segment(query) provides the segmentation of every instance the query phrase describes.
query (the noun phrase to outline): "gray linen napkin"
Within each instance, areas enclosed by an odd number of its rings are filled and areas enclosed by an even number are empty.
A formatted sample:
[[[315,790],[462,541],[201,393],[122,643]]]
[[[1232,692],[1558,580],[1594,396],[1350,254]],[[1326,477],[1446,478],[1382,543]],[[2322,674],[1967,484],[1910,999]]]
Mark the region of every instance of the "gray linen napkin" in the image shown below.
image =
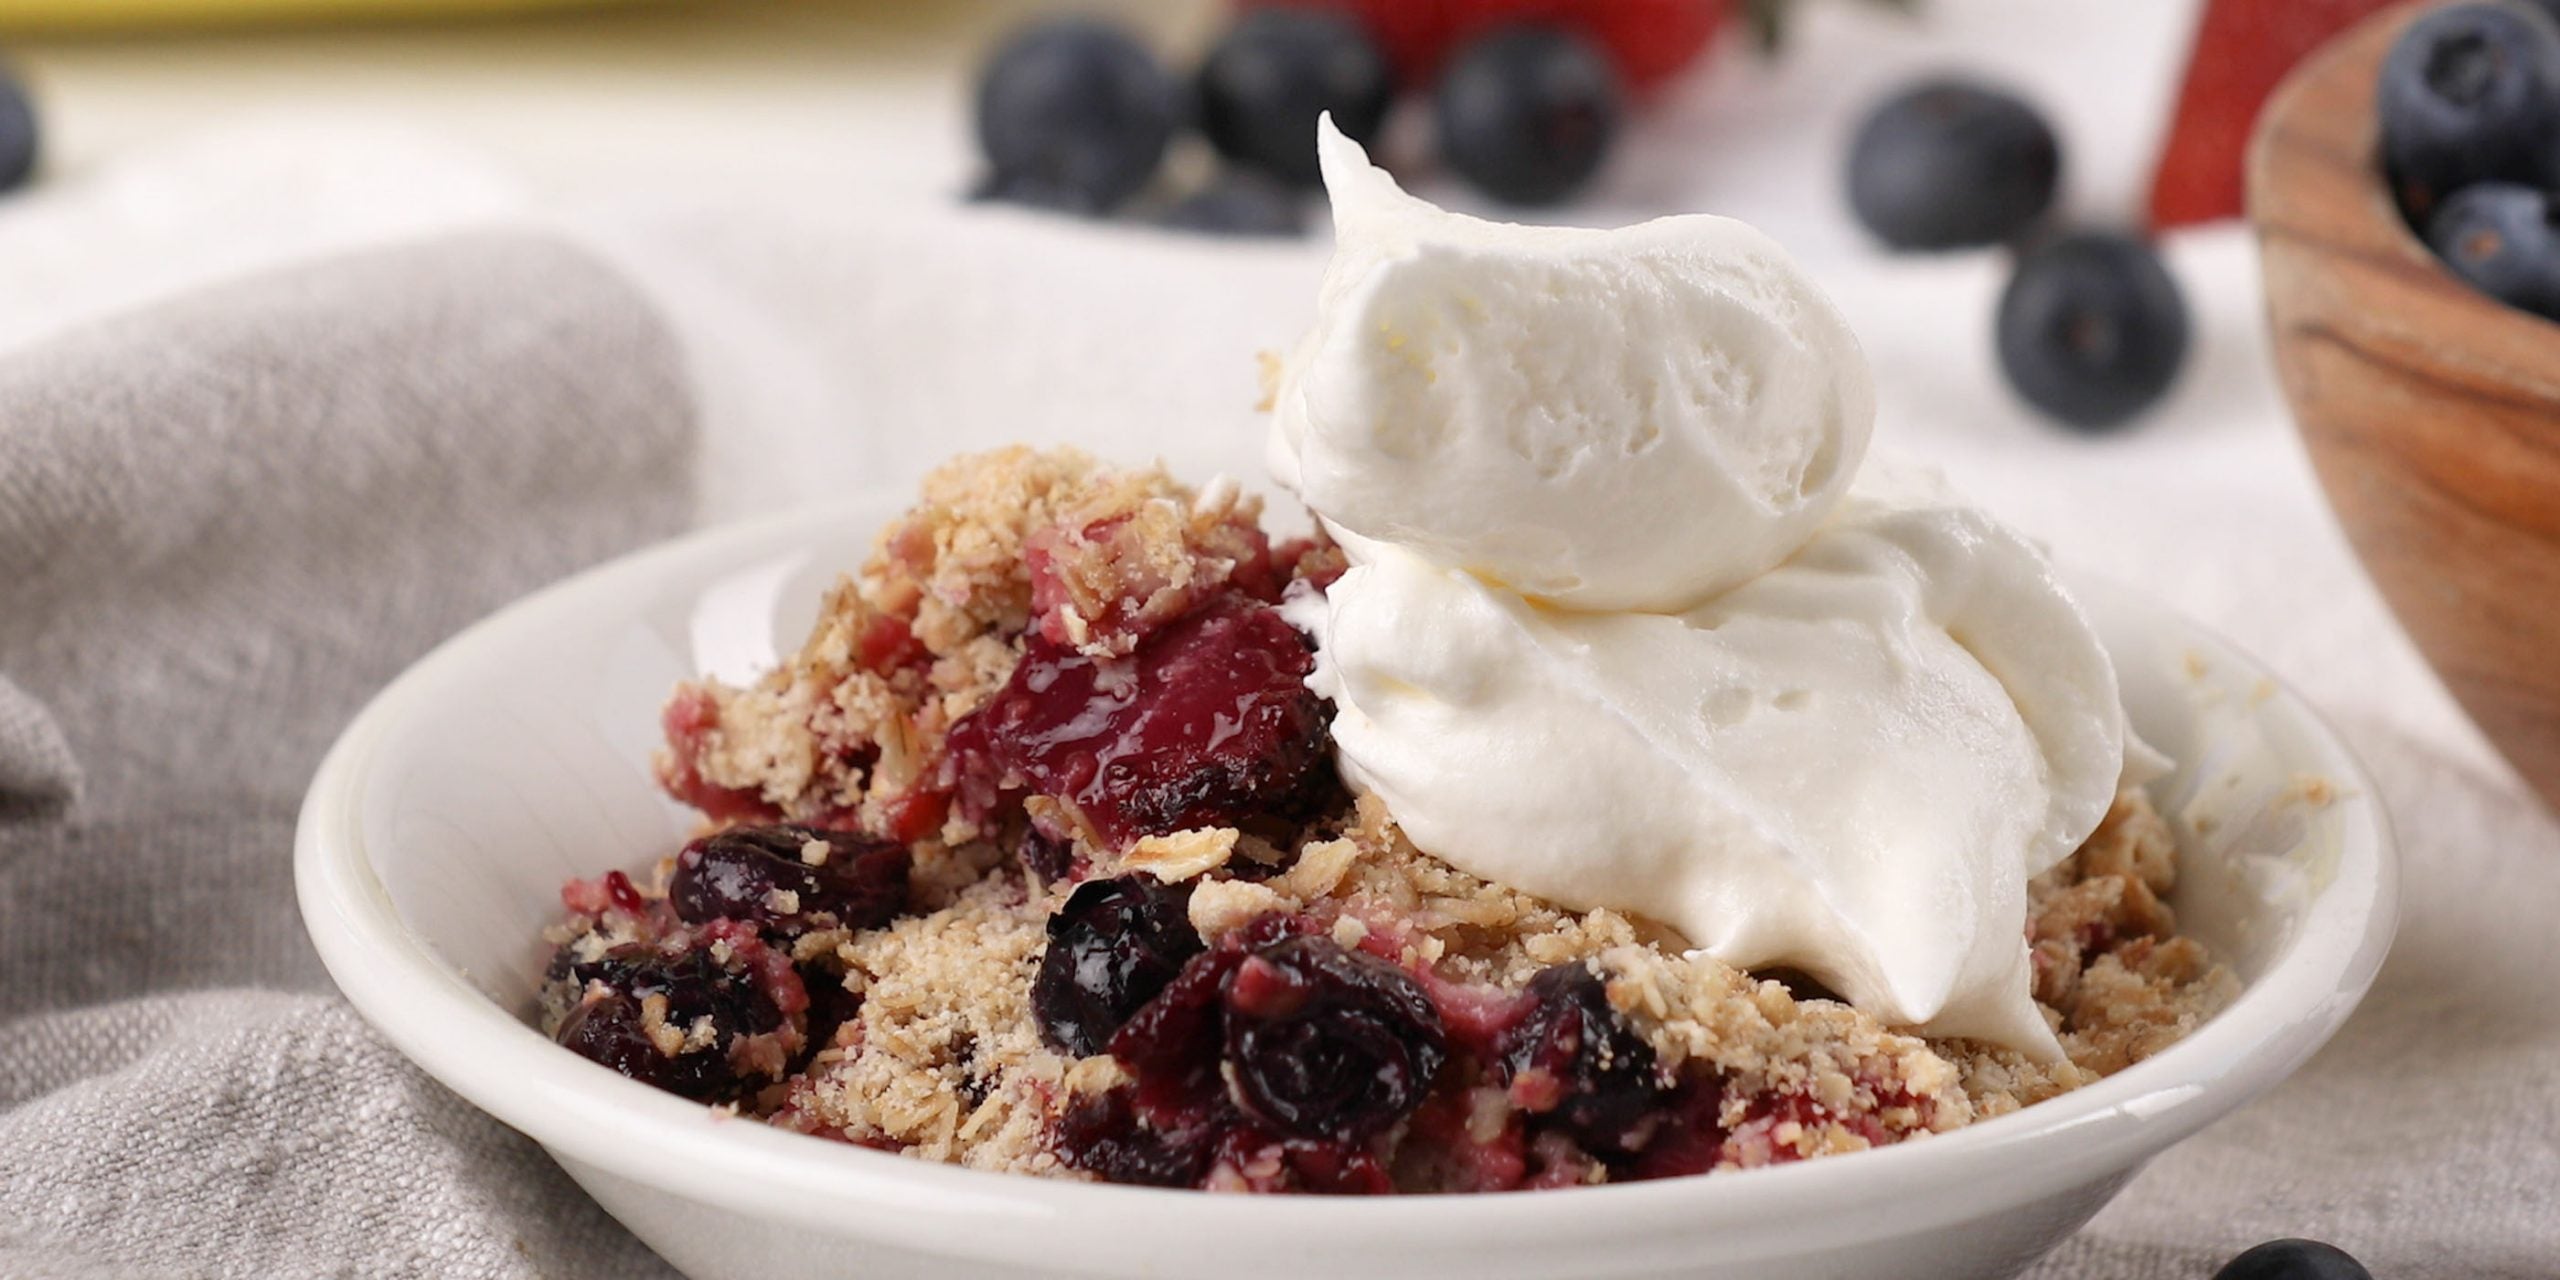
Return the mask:
[[[407,1067],[333,995],[298,923],[290,877],[290,836],[300,794],[324,748],[366,696],[437,640],[525,590],[681,525],[690,513],[695,425],[679,347],[637,292],[583,252],[542,234],[484,231],[216,286],[0,359],[0,1276],[627,1276],[666,1272],[530,1145]]]

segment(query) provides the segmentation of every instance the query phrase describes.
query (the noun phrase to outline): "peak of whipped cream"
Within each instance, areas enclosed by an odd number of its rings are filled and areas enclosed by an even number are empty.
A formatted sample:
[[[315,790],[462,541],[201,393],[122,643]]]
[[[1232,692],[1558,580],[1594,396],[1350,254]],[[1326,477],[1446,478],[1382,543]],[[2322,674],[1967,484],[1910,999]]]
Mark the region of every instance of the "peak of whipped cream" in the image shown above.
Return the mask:
[[[2061,1047],[2033,1000],[2025,930],[2028,879],[2066,857],[2104,818],[2125,772],[2129,740],[2111,662],[2042,552],[1920,471],[1866,462],[1873,397],[1862,354],[1835,308],[1769,239],[1731,220],[1680,216],[1617,231],[1514,228],[1445,212],[1407,195],[1327,124],[1320,141],[1339,237],[1313,330],[1284,366],[1271,452],[1274,469],[1342,543],[1353,565],[1326,593],[1293,606],[1320,650],[1312,687],[1333,701],[1340,766],[1351,786],[1381,796],[1419,848],[1461,869],[1579,909],[1607,908],[1661,922],[1730,965],[1800,968],[1889,1025],[2004,1044],[2050,1060]]]
[[[1559,607],[1594,610],[1683,608],[1771,568],[1804,541],[1847,490],[1871,431],[1874,398],[1862,355],[1843,317],[1766,236],[1744,223],[1711,216],[1672,217],[1621,231],[1512,226],[1449,214],[1405,193],[1327,121],[1318,141],[1339,245],[1322,285],[1318,320],[1291,360],[1271,444],[1272,470],[1340,535],[1395,545],[1431,563]]]

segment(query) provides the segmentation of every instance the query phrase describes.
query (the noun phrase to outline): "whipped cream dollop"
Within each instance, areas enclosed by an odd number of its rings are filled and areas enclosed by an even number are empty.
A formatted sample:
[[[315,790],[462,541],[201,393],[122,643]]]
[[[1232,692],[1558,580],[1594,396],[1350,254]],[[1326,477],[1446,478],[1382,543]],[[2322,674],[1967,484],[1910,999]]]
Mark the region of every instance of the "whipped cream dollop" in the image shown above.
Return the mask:
[[[2051,1059],[2061,1048],[2031,997],[2026,882],[2068,855],[2104,818],[2126,769],[2128,737],[2111,662],[2041,551],[1917,470],[1863,463],[1874,399],[1862,354],[1837,310],[1766,237],[1727,219],[1687,215],[1615,232],[1502,226],[1442,211],[1406,194],[1327,124],[1320,145],[1339,238],[1314,330],[1283,366],[1272,465],[1343,544],[1353,566],[1325,593],[1292,606],[1319,646],[1312,687],[1335,703],[1339,764],[1351,786],[1381,796],[1419,848],[1461,869],[1579,909],[1608,908],[1666,923],[1727,964],[1801,969],[1888,1024],[1993,1041]]]

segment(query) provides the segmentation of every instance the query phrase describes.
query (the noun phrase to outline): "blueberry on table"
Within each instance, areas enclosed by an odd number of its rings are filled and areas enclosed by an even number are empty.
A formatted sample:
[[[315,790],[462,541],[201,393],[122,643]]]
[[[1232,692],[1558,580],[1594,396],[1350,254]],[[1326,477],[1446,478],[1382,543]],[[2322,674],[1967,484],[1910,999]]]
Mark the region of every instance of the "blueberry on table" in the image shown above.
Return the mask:
[[[1009,38],[984,68],[975,93],[978,138],[992,171],[981,195],[1089,213],[1107,212],[1144,185],[1157,168],[1176,124],[1178,92],[1173,80],[1131,36],[1111,25],[1094,20],[1071,18],[1038,22]]]
[[[1502,28],[1472,41],[1457,53],[1436,88],[1434,104],[1440,151],[1447,165],[1491,196],[1515,205],[1544,205],[1562,201],[1580,190],[1597,171],[1614,138],[1622,111],[1622,93],[1615,67],[1592,44],[1568,32],[1533,24]]]
[[[2212,1280],[2373,1280],[2370,1272],[2346,1252],[2324,1243],[2300,1239],[2283,1239],[2254,1246],[2237,1256],[2216,1273]]]
[[[5,68],[0,68],[0,192],[9,191],[24,183],[33,171],[39,151],[38,122],[32,104],[23,87]]]
[[[1170,229],[1231,236],[1295,237],[1303,234],[1307,217],[1300,191],[1249,171],[1228,172],[1165,210],[1158,218],[1158,224]]]
[[[2547,185],[2560,175],[2560,32],[2542,12],[2502,3],[2470,3],[2434,10],[2411,24],[2390,50],[2381,69],[2377,92],[2384,164],[2406,214],[2423,227],[2439,203],[2464,186],[2485,180]]]
[[[1848,162],[1847,185],[1852,210],[1869,231],[1896,249],[1940,250],[1994,244],[2014,239],[2033,225],[2053,203],[2062,164],[2054,131],[2028,102],[2000,90],[1959,80],[1937,79],[1910,86],[1872,108],[1855,137]]]
[[[2064,237],[2023,253],[1999,301],[1996,326],[1997,355],[2008,380],[2027,401],[2056,420],[2088,431],[2120,425],[2158,400],[2175,378],[2188,346],[2189,326],[2181,294],[2155,251],[2142,241],[2115,233],[2087,232]]]
[[[1387,58],[1360,24],[1347,15],[1320,9],[1262,9],[1246,14],[1209,53],[1198,74],[1196,88],[1199,125],[1210,142],[1222,155],[1296,185],[1311,186],[1320,181],[1315,142],[1317,117],[1328,111],[1344,134],[1364,144],[1374,138],[1391,102],[1394,84]]]
[[[2440,207],[2427,225],[2427,240],[2449,269],[2479,290],[2500,301],[2560,321],[2560,195],[2514,184],[2480,183],[2461,189]]]

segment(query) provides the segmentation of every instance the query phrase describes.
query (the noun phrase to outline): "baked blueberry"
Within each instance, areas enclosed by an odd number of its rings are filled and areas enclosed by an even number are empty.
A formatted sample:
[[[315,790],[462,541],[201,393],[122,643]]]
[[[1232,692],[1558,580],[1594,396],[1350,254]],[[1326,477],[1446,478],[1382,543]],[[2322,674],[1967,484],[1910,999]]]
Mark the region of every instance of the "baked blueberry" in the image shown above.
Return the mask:
[[[677,917],[693,924],[724,918],[753,923],[773,936],[795,936],[822,927],[871,928],[896,916],[906,906],[910,855],[903,845],[866,839],[856,834],[791,825],[733,827],[693,841],[679,853],[667,894]]]
[[[1068,18],[1040,21],[1016,33],[999,48],[982,71],[975,97],[977,136],[992,173],[980,194],[1094,214],[1114,208],[1148,181],[1161,160],[1178,116],[1178,91],[1172,79],[1139,42],[1115,26],[1092,19]]]
[[[1653,1049],[1609,1004],[1605,982],[1583,962],[1569,962],[1542,970],[1528,983],[1531,1011],[1500,1038],[1496,1074],[1518,1106],[1574,1138],[1587,1152],[1626,1155],[1644,1146],[1661,1114],[1661,1102],[1672,1086]]]
[[[1418,1108],[1447,1057],[1446,1031],[1437,1009],[1414,978],[1384,960],[1342,948],[1326,937],[1302,936],[1271,943],[1248,954],[1228,977],[1223,994],[1226,1058],[1236,1103],[1249,1116],[1285,1137],[1355,1143],[1382,1132]]]
[[[1270,8],[1247,12],[1207,55],[1196,80],[1197,119],[1204,134],[1221,154],[1286,182],[1310,187],[1320,181],[1315,142],[1318,116],[1328,112],[1345,135],[1364,143],[1374,138],[1391,102],[1394,84],[1388,61],[1363,27],[1348,15],[1316,9]]]
[[[1031,987],[1032,1009],[1043,1040],[1053,1049],[1079,1057],[1100,1053],[1131,1016],[1161,992],[1204,945],[1187,918],[1188,886],[1166,885],[1146,874],[1082,882],[1046,923],[1048,943]]]
[[[778,1078],[779,1061],[772,1072],[740,1067],[739,1039],[782,1031],[788,1022],[782,1009],[745,966],[724,964],[699,949],[672,956],[634,947],[616,950],[596,966],[592,976],[610,989],[587,991],[556,1028],[555,1041],[632,1079],[699,1101],[724,1100]]]
[[[1486,193],[1511,204],[1529,206],[1559,203],[1582,189],[1595,174],[1614,140],[1622,111],[1622,94],[1615,68],[1593,44],[1568,31],[1539,25],[1518,25],[1497,30],[1471,41],[1455,55],[1434,92],[1434,111],[1441,155],[1450,167]]]
[[[1847,185],[1852,210],[1869,231],[1895,249],[1935,250],[1994,244],[2014,239],[2034,225],[2053,203],[2061,168],[2061,152],[2053,130],[2033,107],[2019,97],[1989,86],[1956,79],[1933,79],[1894,93],[1872,109],[1856,134],[1848,160]]]
[[[2121,425],[2159,399],[2174,380],[2188,348],[2189,326],[2182,296],[2155,250],[2140,240],[2119,234],[2090,232],[2067,236],[2022,254],[1999,302],[1996,326],[1997,355],[2008,380],[2030,404],[2063,423],[2088,431]]]

